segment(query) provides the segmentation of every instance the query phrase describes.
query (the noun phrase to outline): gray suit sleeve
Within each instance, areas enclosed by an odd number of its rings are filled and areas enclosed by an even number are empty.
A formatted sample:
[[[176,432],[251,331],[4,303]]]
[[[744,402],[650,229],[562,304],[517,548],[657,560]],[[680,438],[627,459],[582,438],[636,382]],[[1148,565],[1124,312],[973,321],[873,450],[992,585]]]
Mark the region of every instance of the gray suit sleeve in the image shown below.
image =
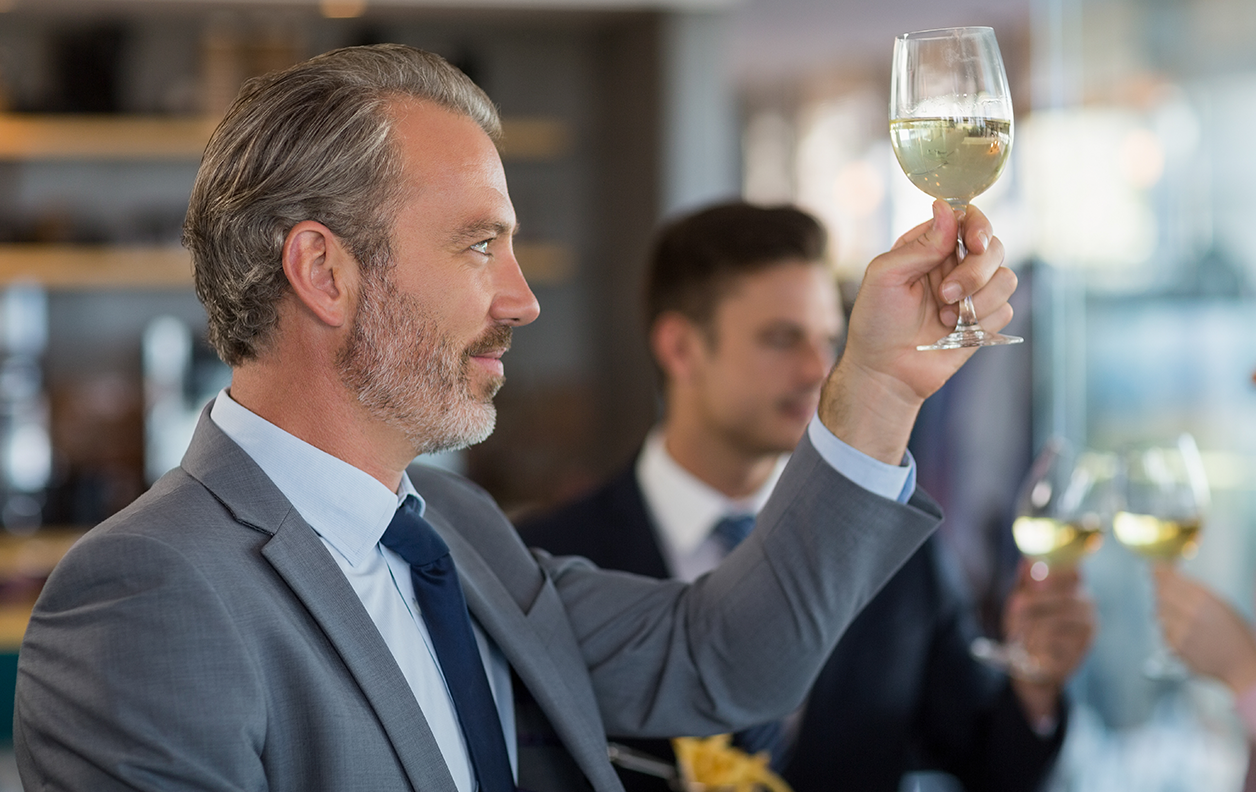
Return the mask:
[[[19,661],[15,735],[25,780],[40,779],[40,790],[262,790],[267,787],[260,759],[263,750],[266,696],[235,624],[202,573],[172,548],[153,538],[116,532],[87,536],[53,573],[75,581],[73,586],[49,584],[37,607]]]
[[[609,733],[649,737],[715,733],[738,729],[784,715],[799,704],[845,627],[935,528],[941,517],[936,505],[920,494],[905,506],[868,493],[826,465],[805,437],[758,521],[754,532],[718,569],[689,586],[600,571],[581,559],[540,557],[566,606]]]

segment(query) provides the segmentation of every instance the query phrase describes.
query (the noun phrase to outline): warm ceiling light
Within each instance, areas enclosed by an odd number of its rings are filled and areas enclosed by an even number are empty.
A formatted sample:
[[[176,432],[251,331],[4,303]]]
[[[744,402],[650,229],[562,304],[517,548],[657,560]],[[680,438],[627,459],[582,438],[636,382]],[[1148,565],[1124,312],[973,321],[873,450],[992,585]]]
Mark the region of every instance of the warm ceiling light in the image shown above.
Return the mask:
[[[321,0],[320,8],[322,15],[326,18],[353,18],[361,16],[364,12],[367,4],[366,0]]]

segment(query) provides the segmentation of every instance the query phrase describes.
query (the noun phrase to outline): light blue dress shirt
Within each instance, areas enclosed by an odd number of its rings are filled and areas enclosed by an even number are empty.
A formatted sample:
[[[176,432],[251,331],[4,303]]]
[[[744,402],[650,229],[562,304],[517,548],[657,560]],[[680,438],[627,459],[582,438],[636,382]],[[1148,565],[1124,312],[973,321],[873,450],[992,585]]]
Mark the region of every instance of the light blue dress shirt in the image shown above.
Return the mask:
[[[370,475],[280,429],[233,401],[224,389],[211,410],[211,420],[256,462],[323,541],[378,629],[414,693],[460,792],[474,792],[476,785],[464,739],[431,641],[415,600],[409,564],[378,543],[401,501],[410,493],[422,500],[406,475],[395,493]],[[498,647],[472,622],[501,721],[513,770],[517,767],[516,737],[509,665]]]

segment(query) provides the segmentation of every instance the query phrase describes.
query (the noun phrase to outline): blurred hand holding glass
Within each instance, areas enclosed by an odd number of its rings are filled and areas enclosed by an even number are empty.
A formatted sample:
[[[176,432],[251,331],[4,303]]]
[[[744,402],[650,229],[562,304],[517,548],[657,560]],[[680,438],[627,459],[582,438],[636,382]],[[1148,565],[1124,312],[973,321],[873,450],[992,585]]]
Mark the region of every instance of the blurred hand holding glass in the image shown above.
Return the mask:
[[[953,209],[965,210],[972,199],[986,190],[999,178],[1009,156],[1012,139],[1012,105],[1005,70],[992,28],[966,27],[904,33],[895,40],[891,83],[890,120],[891,143],[901,167],[913,184],[931,196],[946,200]],[[979,325],[970,295],[961,300],[956,330],[931,345],[917,347],[922,350],[946,349],[1019,343],[1022,338],[984,331]],[[955,255],[961,261],[966,252],[961,238]]]

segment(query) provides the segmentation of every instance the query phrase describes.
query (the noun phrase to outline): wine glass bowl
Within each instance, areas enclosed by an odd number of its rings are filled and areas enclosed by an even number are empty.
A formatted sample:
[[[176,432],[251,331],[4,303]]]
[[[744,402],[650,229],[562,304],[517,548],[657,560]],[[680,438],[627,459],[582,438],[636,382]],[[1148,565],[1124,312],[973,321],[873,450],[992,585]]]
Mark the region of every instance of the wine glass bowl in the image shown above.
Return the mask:
[[[1124,468],[1123,504],[1114,521],[1113,532],[1119,543],[1149,560],[1168,562],[1183,557],[1191,557],[1197,549],[1203,518],[1210,498],[1202,461],[1194,439],[1188,434],[1182,434],[1175,446],[1150,446],[1137,448],[1127,453]]]
[[[1145,445],[1127,451],[1123,458],[1121,493],[1122,503],[1114,518],[1113,533],[1118,542],[1138,555],[1155,563],[1172,563],[1178,559],[1193,556],[1198,547],[1200,533],[1210,502],[1210,494],[1201,455],[1193,436],[1183,433],[1174,445]],[[1182,678],[1189,672],[1159,639],[1156,647],[1143,664],[1144,675],[1154,678]]]
[[[1076,453],[1064,439],[1052,438],[1045,446],[1033,465],[1017,498],[1016,516],[1012,528],[1014,542],[1023,555],[1034,562],[1031,574],[1041,581],[1052,569],[1072,566],[1099,547],[1106,527],[1112,522],[1116,509],[1115,479],[1118,465],[1113,455],[1090,450]]]
[[[997,180],[1007,163],[1013,136],[1013,116],[1009,87],[994,31],[987,27],[962,27],[913,32],[900,35],[895,39],[890,96],[890,143],[905,174],[923,192],[946,201],[953,209],[962,210]],[[978,323],[970,294],[961,299],[956,330],[934,343],[917,347],[922,350],[947,349],[1019,343],[1022,338],[984,331]],[[961,238],[957,248],[957,259],[965,254]]]
[[[1008,120],[977,118],[936,118],[904,118],[891,122],[892,146],[902,169],[912,183],[928,195],[945,200],[955,209],[964,210],[972,199],[986,191],[1001,175],[1010,153],[1012,121]]]

